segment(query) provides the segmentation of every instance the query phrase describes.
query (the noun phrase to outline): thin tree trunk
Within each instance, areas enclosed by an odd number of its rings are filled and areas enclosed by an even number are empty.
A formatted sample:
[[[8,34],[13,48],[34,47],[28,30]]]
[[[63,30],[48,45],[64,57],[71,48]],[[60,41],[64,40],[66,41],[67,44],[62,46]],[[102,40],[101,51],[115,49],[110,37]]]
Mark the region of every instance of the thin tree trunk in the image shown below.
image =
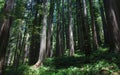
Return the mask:
[[[22,37],[21,33],[19,33],[17,39],[16,50],[15,51],[13,64],[16,68],[18,67],[20,58],[21,52],[22,51],[21,48],[21,41],[22,43],[21,39]]]
[[[62,22],[61,25],[62,31],[61,29],[62,33],[61,31],[62,35],[61,33],[62,43],[62,53],[64,56],[65,48],[65,13],[64,8],[65,10],[65,3],[64,5],[65,0],[62,0],[62,7],[61,11],[62,9],[61,16],[62,16],[61,18]]]
[[[61,32],[60,19],[60,1],[58,1],[57,4],[57,15],[58,13],[57,22],[57,29],[56,42],[56,57],[61,56],[62,56],[62,48],[61,50],[62,45],[60,44],[62,44],[61,40],[62,40],[61,36]]]
[[[82,19],[83,19],[82,9],[82,5],[81,0],[77,0],[76,4],[77,3],[76,7],[77,5],[77,7],[76,11],[77,9],[76,13],[77,11],[77,17],[76,15],[77,21],[77,25],[78,39],[78,48],[81,50],[83,50],[83,43],[84,45],[83,41],[84,43],[83,34],[83,28],[82,24],[83,26],[82,22],[83,23]]]
[[[93,37],[92,35],[93,41],[93,49],[95,49],[95,50],[99,47],[97,38],[97,34],[95,22],[95,16],[93,8],[93,1],[91,0],[89,0],[90,5],[90,9],[91,19],[92,29],[92,33]]]
[[[29,34],[27,32],[25,41],[24,54],[24,58],[23,56],[24,60],[23,60],[25,64],[27,62],[27,58],[29,53],[29,46],[28,42],[29,38]]]
[[[107,46],[108,46],[109,42],[109,38],[110,40],[109,36],[110,38],[109,33],[107,27],[108,29],[107,24],[107,23],[105,15],[103,6],[101,1],[99,0],[100,9],[100,13],[102,20],[103,27],[104,35],[104,45]]]
[[[91,50],[90,39],[90,34],[89,36],[90,30],[88,23],[87,16],[87,11],[86,0],[82,0],[83,6],[83,23],[82,21],[83,25],[83,29],[84,35],[83,34],[84,38],[84,47],[83,45],[86,57],[86,63],[90,62],[89,61],[89,58]]]
[[[47,46],[46,53],[47,55],[45,56],[50,57],[51,55],[51,51],[52,53],[51,49],[52,51],[52,43],[51,45],[52,41],[52,28],[53,20],[54,6],[55,2],[54,4],[54,0],[50,0],[50,8],[49,13],[50,11],[48,18],[48,25],[47,38]]]

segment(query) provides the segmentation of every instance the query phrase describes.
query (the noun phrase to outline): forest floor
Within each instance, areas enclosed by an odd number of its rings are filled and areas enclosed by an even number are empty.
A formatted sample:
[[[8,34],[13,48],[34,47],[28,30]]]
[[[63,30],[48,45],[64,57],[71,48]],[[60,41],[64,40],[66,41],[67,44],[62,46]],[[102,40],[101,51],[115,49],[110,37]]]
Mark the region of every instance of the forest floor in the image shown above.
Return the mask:
[[[89,57],[90,58],[88,58],[85,57],[84,53],[79,51],[73,56],[67,56],[55,58],[49,58],[45,59],[44,63],[45,64],[38,69],[35,69],[27,65],[20,65],[20,66],[16,68],[12,67],[7,67],[7,69],[5,71],[5,75],[120,75],[120,54],[111,53],[107,51],[107,49],[100,48],[100,49],[93,52],[92,53]],[[86,59],[89,61],[87,62],[86,63]]]

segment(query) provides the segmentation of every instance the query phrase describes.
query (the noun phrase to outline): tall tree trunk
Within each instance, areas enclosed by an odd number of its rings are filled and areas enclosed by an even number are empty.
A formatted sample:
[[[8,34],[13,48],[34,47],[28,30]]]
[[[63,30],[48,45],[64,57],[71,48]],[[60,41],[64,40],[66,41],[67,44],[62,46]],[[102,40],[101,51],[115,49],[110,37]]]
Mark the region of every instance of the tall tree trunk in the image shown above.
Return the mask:
[[[27,61],[28,56],[29,52],[29,43],[28,45],[29,37],[30,36],[29,33],[26,33],[25,45],[24,49],[23,62],[24,63],[28,62]]]
[[[62,30],[61,31],[62,35],[61,33],[62,42],[61,46],[62,44],[62,46],[61,50],[62,48],[62,53],[64,56],[65,48],[65,10],[64,12],[65,6],[65,2],[64,4],[65,0],[62,0],[62,8],[61,11],[62,9],[61,16],[62,16],[61,19],[62,20],[61,27]]]
[[[8,43],[9,33],[12,22],[12,18],[10,16],[10,11],[12,11],[14,3],[14,0],[7,0],[4,7],[4,11],[3,11],[5,15],[7,18],[3,20],[3,22],[1,26],[0,33],[0,75],[2,75],[2,71],[4,64],[5,59],[6,49]]]
[[[77,40],[78,42],[78,38],[77,25],[77,17],[75,16],[77,16],[77,3],[76,0],[71,2],[76,4],[73,5],[73,8],[75,8],[75,12],[71,13],[74,14],[76,14],[76,15],[75,15],[71,16],[73,17],[73,26],[74,24],[73,28],[73,32],[74,44],[74,49],[76,50],[80,49],[78,47]]]
[[[40,10],[37,5],[39,4],[42,5],[42,0],[37,0],[36,3],[36,5],[34,6],[36,6],[34,18],[33,23],[32,33],[31,40],[30,48],[29,53],[29,65],[33,65],[37,62],[39,54],[40,42],[40,37],[38,36],[40,36],[39,32],[40,30],[40,26],[42,21],[42,17],[43,17],[41,13],[40,15],[39,13],[39,9]],[[38,17],[38,13],[39,15]],[[33,56],[34,56],[34,57],[33,58]]]
[[[99,0],[100,9],[100,13],[102,20],[103,27],[104,35],[104,45],[107,46],[108,46],[109,42],[109,38],[110,40],[109,36],[110,37],[109,34],[107,27],[108,29],[107,24],[107,23],[104,11],[104,8],[102,4],[101,0]]]
[[[77,2],[75,3],[77,3],[76,7],[77,5],[76,9],[77,7],[76,11],[77,9],[76,13],[77,12],[76,16],[77,14],[76,19],[77,17],[76,21],[77,19],[77,25],[78,39],[78,48],[81,50],[83,50],[83,41],[84,43],[83,34],[83,26],[82,21],[83,23],[82,18],[83,20],[82,8],[82,4],[81,0],[76,0]]]
[[[120,50],[120,31],[119,26],[120,22],[119,21],[119,17],[118,17],[120,14],[120,13],[117,12],[120,12],[116,9],[118,8],[117,5],[114,0],[108,0],[110,1],[103,0],[104,4],[105,10],[106,15],[107,23],[109,26],[108,25],[108,29],[110,36],[109,42],[110,41],[109,43],[110,51],[115,51],[113,52],[118,53]]]
[[[53,20],[54,6],[55,3],[54,0],[50,0],[50,8],[49,13],[50,11],[48,18],[48,25],[47,38],[47,50],[46,48],[47,57],[50,57],[51,55],[51,51],[52,53],[51,49],[52,51],[52,43],[51,45],[52,41],[52,28]]]
[[[65,11],[65,15],[66,13],[65,18],[65,41],[66,45],[65,43],[66,47],[66,50],[70,49],[69,48],[69,26],[68,22],[69,24],[68,19],[69,21],[68,16],[69,16],[68,11],[69,7],[68,9],[68,0],[65,0],[66,5],[65,8],[67,11]]]
[[[57,15],[58,13],[57,18],[57,29],[56,42],[56,57],[64,55],[62,53],[62,48],[61,50],[62,45],[60,44],[62,44],[61,39],[62,41],[61,35],[61,31],[60,18],[60,1],[58,1],[57,4]]]
[[[20,58],[21,52],[22,51],[21,48],[21,41],[22,43],[21,39],[22,37],[21,33],[18,33],[17,38],[16,50],[15,51],[13,64],[15,67],[18,67]]]
[[[99,47],[97,37],[96,27],[95,22],[95,14],[93,13],[95,13],[93,9],[94,9],[93,6],[93,1],[91,0],[89,0],[90,5],[90,9],[91,19],[92,28],[92,32],[93,44],[93,49],[95,49],[95,50]]]
[[[71,4],[72,6],[72,1],[70,0],[68,0],[68,4],[69,8],[68,7],[69,20],[69,44],[70,56],[74,55],[74,44],[73,33],[73,29],[72,26],[73,28],[73,23],[72,12],[72,8]]]
[[[43,15],[43,19],[42,24],[43,24],[41,36],[40,48],[38,60],[35,65],[36,68],[41,66],[41,64],[42,64],[45,57],[46,49],[46,32],[47,22],[47,18],[48,6],[48,2],[49,1],[45,0],[43,2],[43,10],[44,14]]]
[[[84,36],[83,34],[84,40],[84,47],[83,45],[86,57],[86,63],[90,62],[89,61],[89,58],[91,50],[90,39],[90,34],[89,36],[90,30],[88,23],[87,16],[87,11],[86,0],[82,0],[83,6],[83,21],[82,19],[83,23],[82,21],[83,25],[83,30],[84,34],[83,32]]]

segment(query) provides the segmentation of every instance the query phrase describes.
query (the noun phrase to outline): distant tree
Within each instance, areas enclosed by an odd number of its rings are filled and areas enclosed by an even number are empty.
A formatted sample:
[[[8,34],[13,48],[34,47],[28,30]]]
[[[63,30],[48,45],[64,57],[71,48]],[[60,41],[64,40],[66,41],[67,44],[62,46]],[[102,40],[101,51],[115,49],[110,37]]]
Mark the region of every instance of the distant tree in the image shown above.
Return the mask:
[[[82,29],[83,25],[82,22],[83,24],[82,17],[83,19],[82,9],[82,0],[76,0],[76,15],[77,27],[78,41],[78,49],[83,50],[84,39],[83,36],[83,27]]]
[[[54,7],[55,3],[55,1],[54,0],[50,0],[50,6],[48,20],[48,24],[47,37],[47,45],[46,49],[47,47],[46,52],[46,56],[48,57],[52,56],[52,29],[53,19],[54,9],[55,5]]]
[[[61,39],[62,43],[62,52],[64,56],[66,46],[65,43],[65,0],[62,0],[62,5],[61,12],[62,10],[61,14],[61,18],[62,22],[61,25],[62,31],[61,29],[62,32],[62,36],[61,34],[62,41]]]
[[[103,3],[101,0],[99,0],[99,4],[100,8],[99,7],[100,11],[100,13],[102,20],[101,18],[102,21],[104,34],[104,45],[107,46],[108,46],[109,42],[109,38],[108,37],[109,35],[107,27],[108,29],[107,25],[108,27],[105,14]]]
[[[93,47],[95,50],[100,46],[98,44],[97,33],[95,20],[95,16],[94,12],[95,14],[94,7],[93,0],[89,0],[90,6],[90,10],[91,18],[92,30],[92,35],[93,43]]]
[[[89,60],[88,60],[91,50],[90,35],[90,27],[89,29],[87,14],[88,16],[87,9],[86,0],[82,0],[83,10],[83,15],[81,16],[83,16],[82,20],[83,28],[83,33],[84,41],[83,48],[85,52],[86,58],[86,62],[89,62]]]
[[[36,0],[35,3],[37,3],[33,6],[31,7],[34,7],[34,13],[33,14],[34,18],[33,23],[31,29],[32,30],[31,35],[31,40],[29,54],[29,64],[32,65],[36,63],[38,59],[40,44],[40,29],[42,21],[43,17],[42,19],[43,15],[38,12],[42,10],[40,9],[43,2],[41,1],[43,0]],[[32,9],[31,10],[32,12]],[[33,56],[34,56],[34,57],[33,58]]]
[[[62,50],[62,42],[61,39],[62,41],[61,35],[62,37],[61,32],[62,32],[61,29],[61,21],[60,23],[61,19],[61,18],[60,14],[61,16],[60,7],[61,1],[59,0],[60,1],[56,1],[56,5],[57,9],[56,8],[57,12],[57,22],[56,35],[56,51],[55,55],[56,57],[61,56],[63,55]]]

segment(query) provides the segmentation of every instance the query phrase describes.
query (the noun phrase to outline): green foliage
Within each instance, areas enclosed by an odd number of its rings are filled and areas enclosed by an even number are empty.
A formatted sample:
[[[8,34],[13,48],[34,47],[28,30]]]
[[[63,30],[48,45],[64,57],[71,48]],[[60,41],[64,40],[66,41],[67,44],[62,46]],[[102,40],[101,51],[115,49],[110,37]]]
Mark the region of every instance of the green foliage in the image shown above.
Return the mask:
[[[4,13],[3,14],[3,9],[5,1],[4,0],[0,0],[0,24],[6,17]]]
[[[62,69],[54,69],[49,67],[45,67],[43,66],[39,69],[30,68],[30,67],[23,65],[24,66],[20,66],[16,69],[14,68],[10,69],[12,68],[9,69],[6,69],[5,75],[92,75],[90,74],[94,75],[98,74],[99,75],[103,75],[105,74],[101,72],[104,71],[105,71],[112,74],[113,73],[120,71],[119,70],[117,66],[118,65],[112,64],[107,63],[109,62],[104,61],[100,61],[94,64],[89,64],[83,65],[83,66],[79,68],[80,67],[75,67],[71,66],[71,67],[64,69],[66,68]]]
[[[32,67],[27,65],[20,65],[20,66],[16,68],[12,67],[8,67],[5,71],[5,75],[118,75],[120,74],[119,69],[120,71],[119,67],[120,61],[119,63],[120,57],[119,59],[120,55],[119,54],[109,53],[107,52],[107,48],[99,48],[99,50],[94,52],[93,53],[90,58],[90,62],[89,63],[85,63],[85,58],[84,54],[80,53],[78,53],[83,55],[78,57],[74,56],[68,57],[69,56],[54,58],[49,58],[45,59],[44,64],[44,66],[42,66],[38,69]]]
[[[15,13],[15,18],[20,19],[20,18],[24,18],[25,8],[26,10],[25,6],[26,0],[17,0],[16,3],[15,11],[14,15]]]
[[[29,67],[26,65],[21,65],[18,67],[8,67],[5,71],[5,75],[28,75],[26,74],[29,70]]]
[[[2,10],[1,9],[3,8],[5,1],[6,0],[0,0],[0,13]]]

